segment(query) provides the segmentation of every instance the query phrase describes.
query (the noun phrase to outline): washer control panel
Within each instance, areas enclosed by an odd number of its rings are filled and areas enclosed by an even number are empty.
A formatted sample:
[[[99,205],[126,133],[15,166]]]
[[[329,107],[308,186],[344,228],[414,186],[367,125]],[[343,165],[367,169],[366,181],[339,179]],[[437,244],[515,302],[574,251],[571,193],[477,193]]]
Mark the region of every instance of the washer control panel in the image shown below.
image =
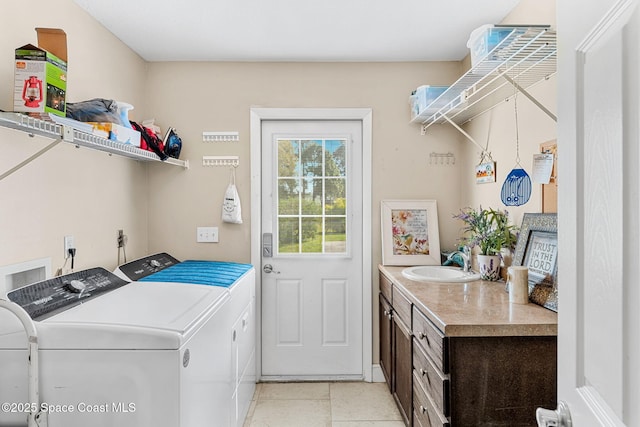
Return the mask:
[[[131,280],[136,281],[181,262],[166,253],[159,253],[157,254],[148,256],[120,266],[119,270]]]
[[[35,320],[41,320],[103,294],[118,288],[129,283],[103,268],[94,268],[68,274],[32,284],[10,291],[7,295],[9,300],[19,305]]]

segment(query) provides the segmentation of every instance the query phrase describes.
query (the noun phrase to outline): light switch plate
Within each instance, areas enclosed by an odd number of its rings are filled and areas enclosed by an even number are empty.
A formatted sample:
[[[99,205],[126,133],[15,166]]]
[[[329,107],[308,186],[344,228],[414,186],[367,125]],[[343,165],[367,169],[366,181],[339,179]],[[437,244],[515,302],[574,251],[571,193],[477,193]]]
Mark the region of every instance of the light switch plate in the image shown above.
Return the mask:
[[[218,227],[197,227],[197,237],[196,241],[204,243],[218,243]]]

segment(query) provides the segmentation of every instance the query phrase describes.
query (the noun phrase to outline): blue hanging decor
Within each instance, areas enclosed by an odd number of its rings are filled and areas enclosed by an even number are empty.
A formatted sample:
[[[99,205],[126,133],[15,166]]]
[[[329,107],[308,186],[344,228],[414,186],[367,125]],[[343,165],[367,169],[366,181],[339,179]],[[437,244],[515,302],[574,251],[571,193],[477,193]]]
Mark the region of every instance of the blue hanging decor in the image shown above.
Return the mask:
[[[531,179],[524,169],[520,168],[515,168],[511,170],[502,186],[501,195],[501,199],[504,205],[509,206],[519,206],[528,202],[532,191]]]
[[[529,176],[520,164],[519,151],[518,119],[517,108],[517,83],[514,87],[514,108],[515,116],[516,138],[516,164],[507,177],[501,189],[501,201],[507,206],[520,206],[528,202],[531,195],[532,188],[531,181]]]

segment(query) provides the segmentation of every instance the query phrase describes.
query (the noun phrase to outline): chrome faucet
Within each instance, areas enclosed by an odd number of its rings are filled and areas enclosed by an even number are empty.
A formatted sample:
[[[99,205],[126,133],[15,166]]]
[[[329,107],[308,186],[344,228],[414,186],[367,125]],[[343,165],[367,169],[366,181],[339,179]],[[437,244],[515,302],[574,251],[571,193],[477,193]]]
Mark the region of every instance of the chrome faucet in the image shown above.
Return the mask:
[[[450,254],[447,258],[447,260],[451,260],[456,254],[459,254],[463,260],[463,265],[462,269],[465,273],[470,271],[470,264],[471,258],[470,249],[468,246],[464,246],[462,251],[455,251]]]

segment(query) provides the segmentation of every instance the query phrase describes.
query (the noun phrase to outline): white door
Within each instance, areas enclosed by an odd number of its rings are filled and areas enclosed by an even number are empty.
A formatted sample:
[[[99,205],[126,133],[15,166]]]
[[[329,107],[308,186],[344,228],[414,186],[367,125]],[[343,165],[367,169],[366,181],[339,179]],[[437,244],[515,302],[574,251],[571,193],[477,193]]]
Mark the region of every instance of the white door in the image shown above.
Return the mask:
[[[640,426],[640,265],[638,245],[640,232],[639,124],[640,118],[639,100],[640,96],[639,40],[640,22],[638,0],[602,0],[590,2],[579,0],[558,1],[559,62],[558,99],[559,109],[558,162],[561,185],[559,189],[559,325],[558,348],[558,400],[566,403],[574,426]],[[568,425],[545,423],[538,419],[539,425]]]
[[[262,268],[262,376],[278,378],[362,378],[363,374],[362,219],[362,123],[358,121],[262,121],[262,231],[263,235]]]

